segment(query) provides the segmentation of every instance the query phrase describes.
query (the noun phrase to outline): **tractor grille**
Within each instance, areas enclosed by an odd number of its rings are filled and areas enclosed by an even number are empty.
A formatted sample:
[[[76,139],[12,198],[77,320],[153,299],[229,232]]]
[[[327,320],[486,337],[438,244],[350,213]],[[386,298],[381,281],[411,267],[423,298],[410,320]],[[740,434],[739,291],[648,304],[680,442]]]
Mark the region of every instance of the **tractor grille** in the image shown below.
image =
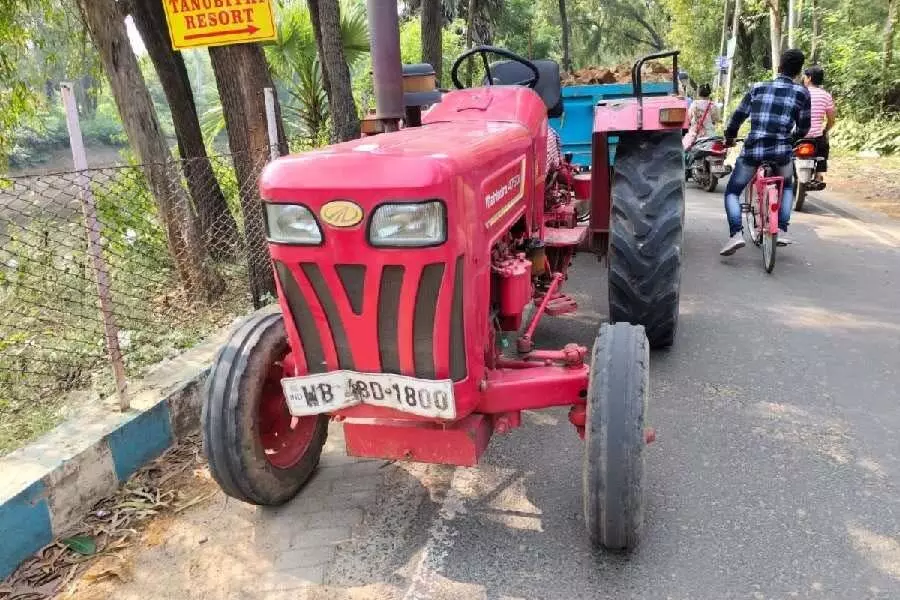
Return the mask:
[[[362,265],[321,266],[315,263],[302,263],[290,266],[282,261],[275,261],[275,268],[292,316],[300,336],[307,365],[311,374],[328,370],[325,347],[333,344],[337,361],[336,368],[358,370],[353,349],[377,347],[381,372],[412,375],[426,379],[436,379],[440,370],[435,357],[435,333],[438,328],[446,327],[443,338],[448,340],[448,373],[453,382],[463,380],[467,374],[463,319],[464,260],[460,255],[451,271],[444,262],[425,264],[421,271],[401,265],[388,265],[380,268],[380,273],[369,274],[370,267]],[[404,372],[401,347],[411,342],[412,367]],[[341,314],[359,316],[369,327],[355,327],[341,318]],[[436,313],[439,296],[449,303],[451,315],[442,317]],[[366,298],[373,293],[377,294],[376,308],[366,315]],[[317,326],[315,314],[324,315],[328,329]],[[400,340],[401,331],[410,331],[412,340]],[[400,307],[412,305],[413,311],[403,311]],[[403,294],[414,293],[414,298],[403,299]],[[375,320],[377,326],[372,329],[369,319]],[[333,268],[333,275],[322,271]],[[417,282],[408,281],[412,277],[417,277]]]

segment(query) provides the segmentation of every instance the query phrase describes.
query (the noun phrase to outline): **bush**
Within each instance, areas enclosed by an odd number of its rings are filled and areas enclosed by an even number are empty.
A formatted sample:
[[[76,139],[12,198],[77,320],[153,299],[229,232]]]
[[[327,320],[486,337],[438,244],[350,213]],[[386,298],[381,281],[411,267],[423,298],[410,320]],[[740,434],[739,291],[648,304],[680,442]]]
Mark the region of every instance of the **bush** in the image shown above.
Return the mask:
[[[107,115],[98,115],[92,120],[82,123],[82,131],[85,141],[89,143],[92,142],[112,146],[123,146],[127,144],[127,137],[120,122],[116,119],[112,119]]]
[[[848,119],[839,119],[830,135],[832,144],[835,148],[853,152],[866,151],[875,151],[883,155],[890,155],[900,152],[900,119],[879,118],[866,122],[860,122]]]

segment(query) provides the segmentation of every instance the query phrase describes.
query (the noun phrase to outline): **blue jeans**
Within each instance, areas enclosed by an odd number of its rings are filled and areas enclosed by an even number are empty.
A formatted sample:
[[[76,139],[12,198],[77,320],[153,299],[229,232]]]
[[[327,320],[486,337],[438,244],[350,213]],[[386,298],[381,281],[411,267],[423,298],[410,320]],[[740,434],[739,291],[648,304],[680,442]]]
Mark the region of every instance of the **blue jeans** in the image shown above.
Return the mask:
[[[741,196],[758,168],[758,165],[747,161],[742,157],[738,157],[725,191],[725,209],[731,236],[742,231]],[[777,166],[774,174],[780,176],[784,179],[784,187],[782,200],[779,213],[779,230],[786,232],[790,221],[793,199],[793,165],[790,160],[787,164]]]

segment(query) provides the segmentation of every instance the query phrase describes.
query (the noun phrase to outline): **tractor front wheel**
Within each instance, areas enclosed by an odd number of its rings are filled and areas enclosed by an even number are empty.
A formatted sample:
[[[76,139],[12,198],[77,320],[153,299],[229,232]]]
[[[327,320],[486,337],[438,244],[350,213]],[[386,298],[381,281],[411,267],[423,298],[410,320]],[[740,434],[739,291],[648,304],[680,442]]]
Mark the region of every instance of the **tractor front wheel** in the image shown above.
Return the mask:
[[[621,323],[613,325],[604,324],[594,345],[588,393],[583,470],[583,497],[585,521],[593,545],[609,550],[629,550],[637,545],[643,522],[643,486],[645,437],[644,426],[649,387],[649,347],[643,327]]]
[[[680,139],[677,134],[663,132],[647,134],[622,134],[618,143],[613,173],[611,230],[609,260],[609,299],[611,320],[644,326],[652,348],[670,347],[674,342],[678,322],[685,202],[683,155]]]
[[[259,505],[280,505],[294,497],[308,480],[318,464],[327,435],[328,417],[324,415],[303,417],[291,427],[292,421],[280,383],[285,372],[284,361],[291,359],[282,313],[270,308],[254,313],[234,331],[214,362],[206,385],[202,416],[203,448],[209,462],[211,474],[226,494],[242,501]]]

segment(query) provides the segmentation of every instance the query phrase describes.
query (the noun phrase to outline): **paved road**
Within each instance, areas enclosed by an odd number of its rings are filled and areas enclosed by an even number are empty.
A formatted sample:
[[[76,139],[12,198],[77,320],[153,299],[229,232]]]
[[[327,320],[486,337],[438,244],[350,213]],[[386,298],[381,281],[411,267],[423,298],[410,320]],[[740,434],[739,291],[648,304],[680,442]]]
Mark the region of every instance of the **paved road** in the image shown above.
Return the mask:
[[[223,570],[220,563],[183,573],[193,582],[178,593],[207,598],[196,582],[212,577],[238,598],[530,599],[665,599],[900,598],[900,238],[822,210],[796,217],[792,232],[797,244],[781,253],[774,275],[766,275],[755,247],[723,260],[716,253],[726,234],[720,196],[690,192],[681,321],[676,349],[652,354],[652,420],[660,437],[648,454],[647,527],[643,545],[629,557],[594,553],[589,547],[581,519],[580,442],[561,410],[526,415],[526,427],[494,441],[477,470],[409,465],[383,467],[378,488],[355,496],[365,511],[362,522],[319,569],[302,566],[323,561],[297,548],[330,546],[346,529],[319,540],[323,530],[307,519],[301,527],[283,515],[308,511],[309,497],[279,513],[260,511],[243,520],[252,539],[288,549],[256,561],[255,568],[291,582],[281,593],[248,585],[237,589],[226,582],[244,563]],[[541,328],[546,342],[562,344],[574,340],[589,346],[605,303],[603,270],[587,256],[578,258],[574,289],[586,310],[577,317],[550,320]],[[363,475],[350,473],[343,492],[328,484],[323,506],[345,507],[347,491],[372,488],[371,462]],[[197,553],[214,552],[215,545],[242,543],[214,529]]]

